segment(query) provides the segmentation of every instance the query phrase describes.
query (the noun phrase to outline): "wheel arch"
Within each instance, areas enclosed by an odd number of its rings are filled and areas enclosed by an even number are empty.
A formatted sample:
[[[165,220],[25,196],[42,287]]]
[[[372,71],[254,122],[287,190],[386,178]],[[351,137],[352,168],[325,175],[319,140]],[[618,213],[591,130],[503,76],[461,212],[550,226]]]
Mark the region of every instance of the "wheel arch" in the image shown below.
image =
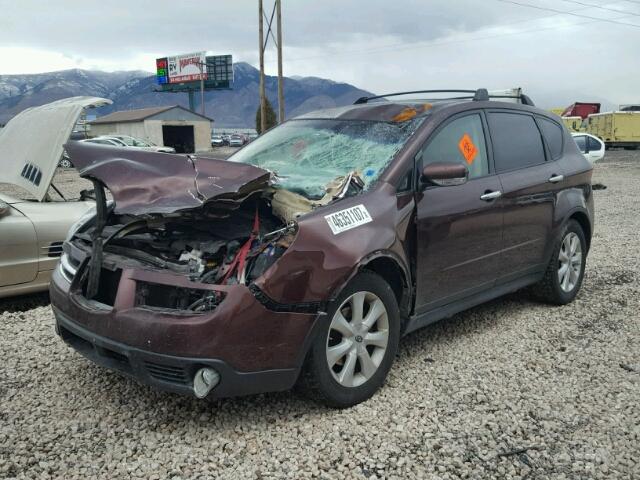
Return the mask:
[[[372,272],[380,276],[388,283],[394,294],[398,303],[401,318],[404,324],[410,313],[411,307],[411,276],[409,270],[401,258],[393,252],[388,250],[378,250],[367,255],[359,261],[345,282],[332,293],[331,300],[335,299],[343,288],[360,272],[365,271]]]
[[[592,232],[592,227],[591,222],[588,215],[584,211],[580,210],[572,211],[568,216],[567,221],[574,220],[580,225],[583,231],[585,238],[587,249],[588,252],[591,244]]]

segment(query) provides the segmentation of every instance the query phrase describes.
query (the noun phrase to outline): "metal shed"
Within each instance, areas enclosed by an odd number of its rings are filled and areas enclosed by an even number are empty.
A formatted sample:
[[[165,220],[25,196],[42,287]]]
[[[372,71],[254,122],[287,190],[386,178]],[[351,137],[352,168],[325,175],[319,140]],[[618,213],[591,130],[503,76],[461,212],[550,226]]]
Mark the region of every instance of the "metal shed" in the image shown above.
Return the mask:
[[[150,141],[158,145],[170,146],[175,148],[177,153],[191,153],[209,150],[211,146],[211,134],[213,120],[178,105],[171,106],[155,107],[115,112],[98,118],[90,122],[92,136],[107,135],[113,134],[128,135]]]

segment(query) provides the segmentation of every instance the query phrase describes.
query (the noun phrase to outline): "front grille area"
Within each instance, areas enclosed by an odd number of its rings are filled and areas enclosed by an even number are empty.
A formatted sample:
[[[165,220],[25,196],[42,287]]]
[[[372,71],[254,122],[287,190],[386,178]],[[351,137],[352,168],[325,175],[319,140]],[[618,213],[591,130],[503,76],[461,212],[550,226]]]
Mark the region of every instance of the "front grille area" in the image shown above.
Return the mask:
[[[178,287],[171,285],[159,284],[141,281],[137,281],[136,288],[135,306],[144,306],[183,311],[187,311],[195,313],[201,313],[213,311],[224,298],[226,294],[224,292],[201,289]]]
[[[122,273],[122,269],[117,269],[113,271],[103,268],[102,268],[100,273],[99,286],[96,296],[91,299],[108,306],[114,306],[116,296]],[[86,295],[86,289],[88,281],[84,283],[83,295]]]
[[[153,362],[145,361],[144,363],[147,370],[151,376],[158,380],[184,385],[188,384],[190,381],[189,375],[185,372],[183,368],[155,363]]]

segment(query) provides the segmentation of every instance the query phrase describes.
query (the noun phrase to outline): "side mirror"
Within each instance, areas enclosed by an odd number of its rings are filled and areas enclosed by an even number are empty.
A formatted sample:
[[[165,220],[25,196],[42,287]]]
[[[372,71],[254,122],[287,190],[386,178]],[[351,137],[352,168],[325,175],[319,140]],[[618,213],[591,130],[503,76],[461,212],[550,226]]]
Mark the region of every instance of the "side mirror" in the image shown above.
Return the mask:
[[[0,201],[0,216],[2,216],[6,214],[9,210],[10,206],[5,202],[1,200]]]
[[[467,167],[463,164],[450,162],[436,162],[427,165],[423,168],[421,180],[422,184],[432,184],[438,186],[454,186],[464,184],[468,179],[469,172]]]

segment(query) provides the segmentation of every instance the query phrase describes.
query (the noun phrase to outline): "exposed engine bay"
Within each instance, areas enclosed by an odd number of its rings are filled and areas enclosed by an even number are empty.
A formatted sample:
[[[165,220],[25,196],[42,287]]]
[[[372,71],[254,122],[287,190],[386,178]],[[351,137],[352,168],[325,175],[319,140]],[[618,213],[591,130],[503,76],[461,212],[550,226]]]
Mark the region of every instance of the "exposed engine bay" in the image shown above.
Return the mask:
[[[84,297],[109,305],[113,305],[122,270],[126,268],[169,272],[183,276],[193,283],[193,288],[139,282],[136,293],[136,306],[192,312],[212,311],[222,300],[225,294],[213,289],[206,289],[205,285],[248,285],[258,278],[281,257],[294,240],[297,230],[296,218],[318,207],[362,190],[362,182],[355,171],[327,185],[327,193],[322,199],[314,201],[294,192],[269,186],[254,192],[237,203],[226,205],[224,209],[214,202],[197,209],[165,214],[118,214],[107,208],[104,198],[104,186],[95,180],[98,205],[104,204],[104,220],[100,221],[100,211],[93,225],[74,234],[71,243],[91,258],[83,284]]]

